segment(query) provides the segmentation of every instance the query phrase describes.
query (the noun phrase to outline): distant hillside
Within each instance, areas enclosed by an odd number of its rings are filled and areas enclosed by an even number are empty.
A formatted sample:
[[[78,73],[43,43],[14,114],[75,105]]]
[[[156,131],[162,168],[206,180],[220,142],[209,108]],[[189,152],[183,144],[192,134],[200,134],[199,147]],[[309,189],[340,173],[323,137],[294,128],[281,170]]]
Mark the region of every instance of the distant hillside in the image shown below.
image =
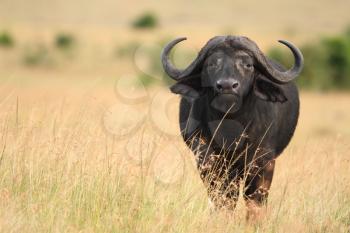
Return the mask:
[[[131,21],[138,15],[146,11],[151,11],[159,16],[162,28],[190,27],[198,30],[215,28],[222,31],[229,30],[239,33],[254,32],[260,34],[276,33],[292,34],[299,33],[301,37],[306,37],[311,34],[330,33],[336,32],[344,28],[350,21],[350,0],[335,0],[331,1],[321,0],[312,0],[306,1],[302,0],[286,1],[275,0],[263,1],[250,1],[242,0],[232,1],[226,0],[220,1],[198,0],[188,1],[182,0],[176,1],[138,0],[121,1],[117,0],[76,0],[72,1],[52,0],[43,1],[39,0],[1,0],[0,15],[0,26],[12,26],[18,24],[36,24],[50,26],[62,26],[66,25],[84,27],[92,26],[113,28],[128,27]]]

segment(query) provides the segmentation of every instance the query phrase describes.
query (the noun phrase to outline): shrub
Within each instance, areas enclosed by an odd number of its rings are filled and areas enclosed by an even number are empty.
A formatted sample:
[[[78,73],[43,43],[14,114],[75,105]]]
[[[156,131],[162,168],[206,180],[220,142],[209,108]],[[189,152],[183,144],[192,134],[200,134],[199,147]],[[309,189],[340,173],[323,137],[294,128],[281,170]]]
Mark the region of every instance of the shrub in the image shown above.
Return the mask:
[[[333,86],[332,80],[330,78],[330,71],[326,64],[325,57],[326,59],[326,52],[322,46],[314,45],[306,45],[301,48],[302,52],[304,56],[304,68],[302,72],[300,77],[297,79],[297,83],[300,87],[309,89],[324,90],[331,89]]]
[[[139,60],[144,61],[140,63],[144,63],[146,64],[142,67],[136,67],[138,68],[140,73],[141,73],[139,77],[143,84],[143,85],[148,86],[158,83],[159,84],[161,78],[163,73],[163,70],[160,58],[161,51],[161,47],[157,46],[141,46],[143,47],[139,47],[135,54],[134,61]],[[134,64],[138,66],[138,63]]]
[[[4,31],[0,33],[0,46],[3,47],[13,47],[14,45],[14,40],[12,36],[9,32]]]
[[[25,49],[23,60],[24,64],[29,66],[44,65],[52,65],[53,62],[52,57],[50,57],[49,51],[47,47],[45,45],[41,44],[36,44],[38,45],[31,46]]]
[[[117,57],[124,58],[132,58],[132,57],[136,50],[140,45],[140,43],[135,41],[132,41],[126,44],[116,48],[115,53]]]
[[[322,90],[337,89],[350,89],[350,31],[349,29],[344,33],[337,36],[321,38],[316,42],[307,44],[301,47],[301,50],[304,56],[304,68],[300,76],[297,80],[298,85],[303,88]],[[280,62],[288,68],[293,62],[292,56],[288,50],[277,48],[272,48],[268,54],[270,57]]]
[[[56,35],[55,40],[55,45],[57,48],[65,50],[70,49],[74,46],[75,40],[73,36],[69,34],[65,33],[60,33]]]
[[[350,88],[350,39],[345,36],[338,36],[340,37],[327,38],[321,42],[326,52],[325,62],[330,72],[330,77],[333,81],[334,87],[341,89]]]
[[[148,87],[158,82],[158,80],[151,76],[146,74],[140,73],[138,76],[139,81],[140,81],[143,86]]]
[[[143,13],[145,14],[141,15],[134,20],[132,24],[133,27],[135,28],[139,28],[143,29],[148,28],[156,28],[154,27],[158,26],[158,20],[156,16],[152,13],[148,12],[149,13]]]

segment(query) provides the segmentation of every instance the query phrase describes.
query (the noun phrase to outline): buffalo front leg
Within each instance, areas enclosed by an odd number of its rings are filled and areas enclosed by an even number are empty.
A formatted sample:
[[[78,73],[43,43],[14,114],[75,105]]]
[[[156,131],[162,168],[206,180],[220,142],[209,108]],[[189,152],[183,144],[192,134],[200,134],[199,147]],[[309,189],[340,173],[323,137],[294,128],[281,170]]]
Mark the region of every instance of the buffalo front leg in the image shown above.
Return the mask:
[[[214,150],[209,146],[207,142],[198,135],[193,136],[190,141],[187,141],[189,147],[195,154],[197,165],[198,171],[199,169],[200,176],[206,187],[210,201],[210,204],[213,204],[216,209],[219,208],[234,209],[239,195],[239,180],[237,171],[232,171],[231,167],[225,160],[222,156],[216,155],[214,154]]]
[[[275,160],[271,160],[262,164],[257,165],[253,167],[247,176],[245,182],[245,191],[244,195],[246,202],[248,210],[247,219],[250,220],[257,220],[263,217],[264,208],[266,205],[270,187],[272,182],[274,172],[275,164]]]
[[[222,209],[233,210],[235,207],[238,199],[239,193],[239,181],[238,172],[230,170],[223,161],[223,159],[216,155],[209,155],[207,159],[199,166],[200,175],[207,189],[208,195],[211,203],[214,204],[215,209]]]

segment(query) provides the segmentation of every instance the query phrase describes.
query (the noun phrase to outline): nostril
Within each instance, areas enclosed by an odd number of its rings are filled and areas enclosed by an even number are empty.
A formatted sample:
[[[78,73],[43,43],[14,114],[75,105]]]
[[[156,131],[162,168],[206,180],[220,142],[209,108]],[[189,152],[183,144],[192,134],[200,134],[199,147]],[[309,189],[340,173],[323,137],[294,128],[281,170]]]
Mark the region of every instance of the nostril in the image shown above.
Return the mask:
[[[239,86],[238,82],[237,82],[233,84],[232,83],[232,88],[235,89]]]

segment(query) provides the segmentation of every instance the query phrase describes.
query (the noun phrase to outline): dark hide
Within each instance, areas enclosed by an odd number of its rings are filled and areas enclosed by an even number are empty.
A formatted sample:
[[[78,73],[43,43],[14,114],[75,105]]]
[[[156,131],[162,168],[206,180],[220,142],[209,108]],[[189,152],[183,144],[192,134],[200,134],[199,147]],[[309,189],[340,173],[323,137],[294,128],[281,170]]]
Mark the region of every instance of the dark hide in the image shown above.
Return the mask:
[[[217,207],[223,207],[234,208],[238,195],[240,181],[244,180],[244,196],[247,201],[259,206],[266,202],[273,175],[275,160],[283,151],[290,141],[296,128],[299,112],[299,98],[297,88],[291,80],[296,77],[289,77],[287,82],[280,76],[270,77],[287,71],[276,62],[263,56],[258,58],[269,64],[269,73],[250,50],[241,46],[236,46],[233,41],[220,37],[219,42],[206,48],[204,55],[202,49],[195,65],[191,64],[193,67],[183,71],[173,70],[173,74],[166,72],[177,81],[170,89],[174,93],[181,95],[180,110],[180,126],[183,139],[195,154],[200,175],[206,185],[210,197]],[[295,76],[300,72],[302,65],[302,56],[301,58],[301,66]],[[258,53],[256,47],[253,53]]]

